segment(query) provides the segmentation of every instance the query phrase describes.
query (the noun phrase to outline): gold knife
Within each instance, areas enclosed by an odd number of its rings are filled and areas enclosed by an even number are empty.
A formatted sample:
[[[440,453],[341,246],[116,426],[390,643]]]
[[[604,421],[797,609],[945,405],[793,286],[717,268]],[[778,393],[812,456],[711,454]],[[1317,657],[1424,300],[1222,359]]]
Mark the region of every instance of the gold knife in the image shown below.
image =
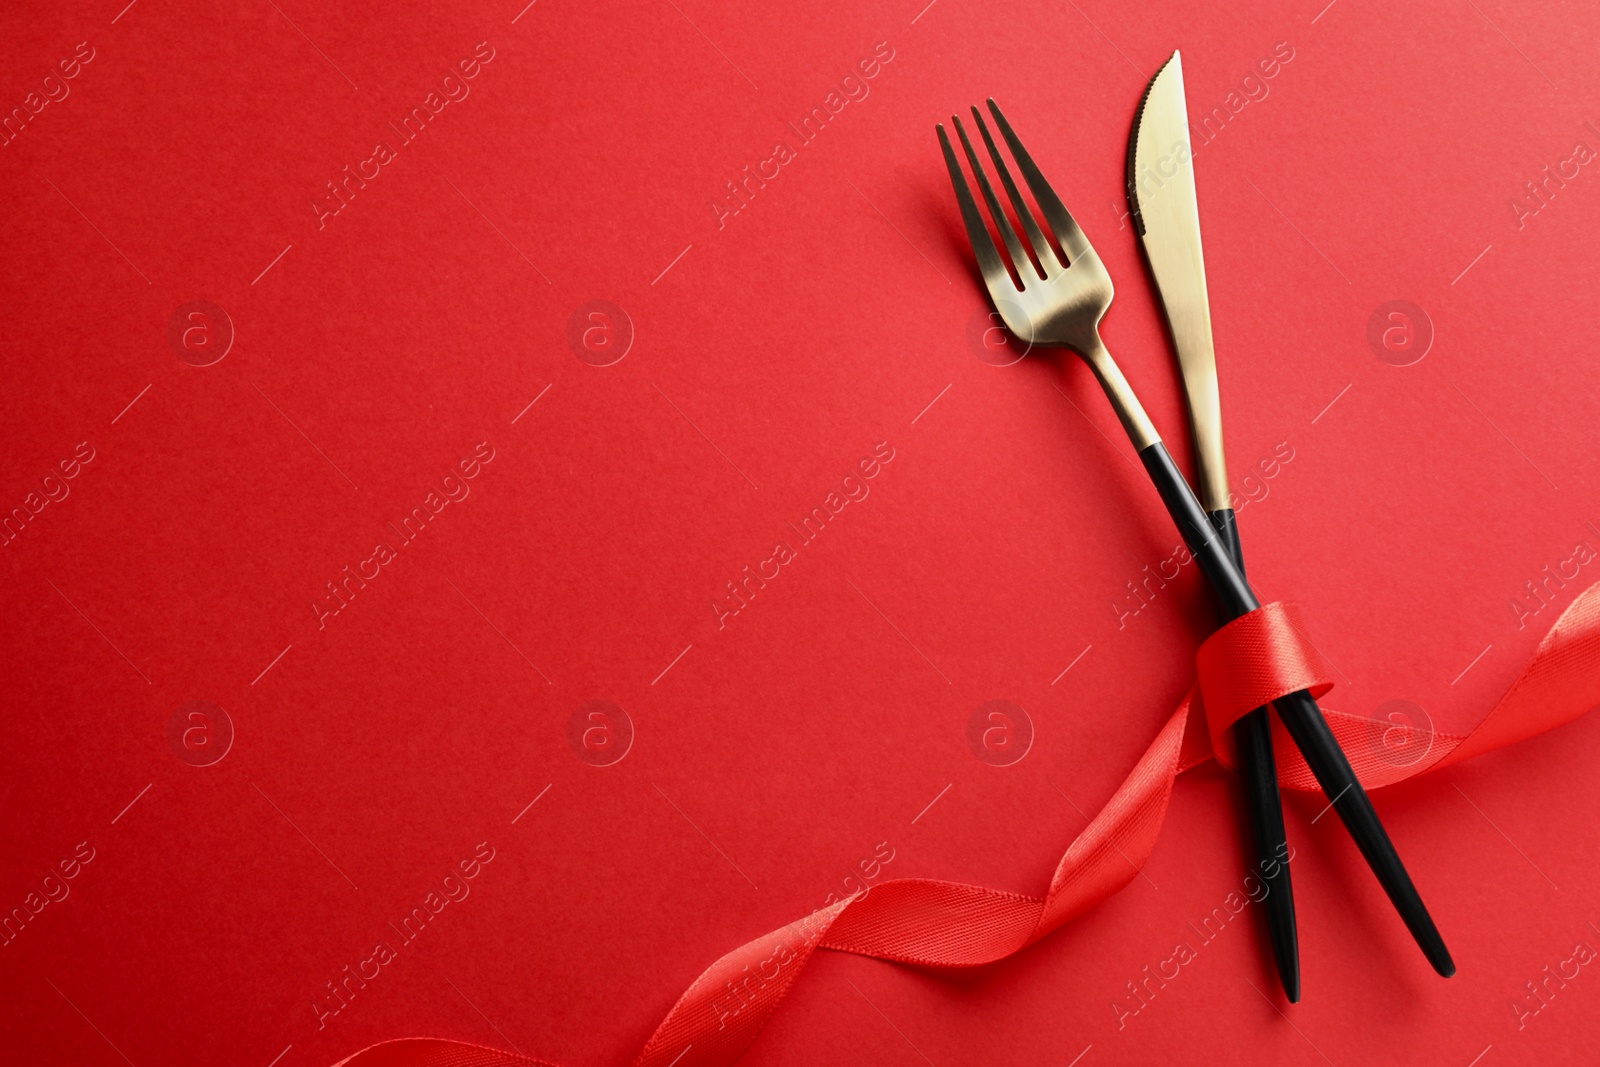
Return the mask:
[[[1180,365],[1199,470],[1195,487],[1214,528],[1243,575],[1243,562],[1227,483],[1215,358],[1180,54],[1176,51],[1150,81],[1135,118],[1129,142],[1126,179],[1130,217],[1142,242],[1164,309]],[[1288,1001],[1297,1002],[1300,996],[1297,933],[1285,833],[1266,708],[1258,708],[1237,722],[1233,731],[1249,807],[1260,877],[1268,889],[1263,902],[1275,961]]]

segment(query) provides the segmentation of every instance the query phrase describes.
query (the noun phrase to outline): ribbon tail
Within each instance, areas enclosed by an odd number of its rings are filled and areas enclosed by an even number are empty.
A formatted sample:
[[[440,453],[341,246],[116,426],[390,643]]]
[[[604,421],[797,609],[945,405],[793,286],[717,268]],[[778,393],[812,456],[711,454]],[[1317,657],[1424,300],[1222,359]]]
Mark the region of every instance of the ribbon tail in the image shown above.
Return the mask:
[[[1056,868],[1040,919],[1029,941],[1042,938],[1072,918],[1114,895],[1138,874],[1153,851],[1164,820],[1175,779],[1189,764],[1185,757],[1195,759],[1188,726],[1190,702],[1187,698],[1171,717],[1110,800],[1071,845]]]
[[[1274,603],[1229,624],[1199,655],[1199,684],[1174,712],[1116,792],[1065,851],[1044,898],[933,879],[895,879],[829,906],[724,955],[701,974],[671,1009],[638,1057],[635,1067],[729,1067],[750,1047],[816,949],[823,948],[916,965],[947,968],[978,966],[1009,956],[1118,892],[1135,876],[1154,850],[1177,775],[1214,756],[1227,763],[1226,730],[1239,716],[1285,692],[1304,688],[1319,696],[1330,684],[1324,664],[1291,609]],[[1329,723],[1368,789],[1397,781],[1508,745],[1576,719],[1600,703],[1600,583],[1580,593],[1543,639],[1531,663],[1480,725],[1463,738],[1422,731],[1429,748],[1414,766],[1389,766],[1374,752],[1396,725],[1328,710]],[[374,1044],[334,1067],[554,1067],[543,1061],[454,1041],[407,1039]],[[1287,788],[1316,788],[1299,754],[1280,737],[1280,778]]]
[[[861,898],[859,894],[814,912],[774,932],[751,941],[724,955],[703,972],[673,1006],[637,1057],[634,1067],[724,1067],[737,1061],[758,1035],[839,915]]]
[[[463,1042],[429,1038],[406,1038],[383,1041],[368,1047],[338,1062],[334,1067],[448,1067],[558,1067],[550,1062]]]
[[[1575,720],[1600,703],[1600,583],[1585,590],[1568,606],[1542,640],[1532,660],[1482,723],[1434,766],[1444,767],[1520,741]]]

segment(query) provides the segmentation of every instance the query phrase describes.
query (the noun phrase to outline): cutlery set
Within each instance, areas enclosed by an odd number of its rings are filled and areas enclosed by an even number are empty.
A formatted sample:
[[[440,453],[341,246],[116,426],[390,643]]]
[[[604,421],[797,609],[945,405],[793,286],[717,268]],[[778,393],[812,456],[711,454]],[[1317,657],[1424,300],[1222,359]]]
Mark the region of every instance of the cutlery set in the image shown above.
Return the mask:
[[[951,116],[955,135],[1005,253],[996,245],[943,124],[936,131],[969,241],[993,304],[1011,333],[1027,344],[1071,349],[1093,372],[1216,599],[1224,623],[1260,607],[1247,579],[1227,484],[1218,389],[1180,57],[1176,51],[1151,81],[1140,103],[1129,143],[1126,179],[1130,217],[1141,239],[1177,351],[1197,458],[1199,496],[1190,488],[1131,387],[1101,340],[1098,327],[1113,298],[1113,281],[1101,260],[992,98],[986,108],[1038,211],[1027,204],[982,112],[971,108],[972,123],[1022,234],[1018,234],[960,117]],[[1452,958],[1355,774],[1311,694],[1301,689],[1273,701],[1273,707],[1338,816],[1431,965],[1443,977],[1455,973]],[[1268,888],[1264,906],[1275,961],[1288,1001],[1300,998],[1299,957],[1287,845],[1266,708],[1258,708],[1233,725],[1259,875]]]

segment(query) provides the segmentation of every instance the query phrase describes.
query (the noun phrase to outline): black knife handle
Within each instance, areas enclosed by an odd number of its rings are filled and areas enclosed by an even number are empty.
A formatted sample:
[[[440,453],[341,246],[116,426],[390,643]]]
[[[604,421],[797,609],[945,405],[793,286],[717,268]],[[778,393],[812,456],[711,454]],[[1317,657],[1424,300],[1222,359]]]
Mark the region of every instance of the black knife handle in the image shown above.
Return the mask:
[[[1455,974],[1455,966],[1439,933],[1347,759],[1310,694],[1300,690],[1274,701],[1274,707],[1328,799],[1433,968],[1445,978]],[[1222,537],[1215,530],[1161,441],[1139,450],[1139,456],[1198,565],[1219,600],[1224,615],[1231,620],[1260,607]]]
[[[1250,814],[1257,869],[1254,873],[1264,883],[1266,894],[1262,901],[1273,956],[1287,1000],[1294,1004],[1301,998],[1297,927],[1289,865],[1289,855],[1267,710],[1261,706],[1234,723],[1233,730],[1239,769]],[[1244,574],[1244,563],[1233,509],[1221,509],[1207,514],[1213,529],[1224,543],[1238,570]]]

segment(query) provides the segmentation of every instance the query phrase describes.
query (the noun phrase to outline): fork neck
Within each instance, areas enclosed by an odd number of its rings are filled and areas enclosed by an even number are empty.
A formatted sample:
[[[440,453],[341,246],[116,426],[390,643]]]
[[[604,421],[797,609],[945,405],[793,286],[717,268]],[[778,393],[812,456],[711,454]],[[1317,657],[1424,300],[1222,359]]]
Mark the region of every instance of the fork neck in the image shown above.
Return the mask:
[[[1079,351],[1080,355],[1093,371],[1136,451],[1142,452],[1149,446],[1160,442],[1161,438],[1128,382],[1104,345],[1096,335],[1092,344]]]
[[[1078,351],[1094,372],[1191,553],[1212,586],[1228,620],[1254,610],[1259,605],[1240,568],[1235,564],[1228,542],[1220,536],[1167,451],[1147,414],[1097,334]]]

